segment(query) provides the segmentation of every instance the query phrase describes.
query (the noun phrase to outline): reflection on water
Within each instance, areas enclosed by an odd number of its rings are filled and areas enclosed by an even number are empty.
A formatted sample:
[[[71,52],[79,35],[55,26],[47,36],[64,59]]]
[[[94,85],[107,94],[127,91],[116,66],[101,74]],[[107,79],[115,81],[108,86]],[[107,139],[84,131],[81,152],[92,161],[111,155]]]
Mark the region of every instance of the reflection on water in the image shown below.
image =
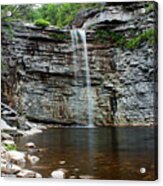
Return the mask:
[[[42,134],[20,138],[17,139],[18,148],[23,149],[25,143],[29,141],[33,141],[42,151],[38,154],[41,160],[37,164],[32,166],[26,165],[31,169],[35,170],[43,175],[43,177],[50,177],[51,172],[56,169],[60,168],[64,168],[68,170],[66,177],[74,176],[78,179],[80,175],[89,175],[97,179],[129,179],[152,180],[156,178],[155,171],[154,172],[155,166],[154,156],[155,146],[154,140],[155,132],[155,128],[144,128],[138,127],[134,128],[132,127],[118,128],[109,128],[94,128],[90,129],[86,128],[67,128],[49,129]],[[140,171],[141,166],[147,169],[146,173],[142,174],[141,175]],[[62,164],[61,162],[66,161]]]

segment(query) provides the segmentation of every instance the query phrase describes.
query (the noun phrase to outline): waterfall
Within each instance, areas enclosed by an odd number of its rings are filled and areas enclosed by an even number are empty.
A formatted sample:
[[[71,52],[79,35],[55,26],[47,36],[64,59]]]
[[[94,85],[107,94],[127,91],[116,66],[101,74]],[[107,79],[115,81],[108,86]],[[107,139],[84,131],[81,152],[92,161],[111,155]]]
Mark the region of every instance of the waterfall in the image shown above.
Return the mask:
[[[78,69],[77,58],[78,57],[77,52],[78,41],[77,30],[71,30],[72,47],[73,51],[73,62],[75,74],[75,78],[76,82],[78,82],[78,78],[77,73]],[[78,90],[76,90],[75,103],[75,113],[76,117],[79,113],[79,109],[78,98]],[[76,120],[77,123],[79,123],[79,120],[77,116]]]
[[[87,104],[88,122],[88,127],[94,127],[93,120],[93,99],[91,95],[91,84],[90,71],[88,59],[88,53],[87,48],[86,35],[85,31],[80,29],[74,29],[72,30],[71,31],[72,44],[73,52],[73,61],[74,67],[76,70],[78,66],[77,62],[86,64],[85,65],[86,79],[86,88],[87,100]],[[78,61],[80,60],[77,61],[78,58],[77,53],[79,46],[79,39],[81,40],[82,48],[82,60]],[[79,115],[79,108],[78,103],[76,103],[76,108]],[[75,78],[77,81],[77,73],[75,70]],[[77,102],[77,97],[76,100]]]
[[[88,115],[88,125],[89,127],[93,127],[94,126],[93,123],[93,100],[91,96],[91,83],[90,74],[90,70],[88,62],[88,56],[87,47],[86,38],[86,34],[84,30],[78,30],[78,32],[81,38],[84,50],[83,51],[83,55],[85,64],[86,76],[86,81],[87,93],[87,97],[88,105],[87,103]]]

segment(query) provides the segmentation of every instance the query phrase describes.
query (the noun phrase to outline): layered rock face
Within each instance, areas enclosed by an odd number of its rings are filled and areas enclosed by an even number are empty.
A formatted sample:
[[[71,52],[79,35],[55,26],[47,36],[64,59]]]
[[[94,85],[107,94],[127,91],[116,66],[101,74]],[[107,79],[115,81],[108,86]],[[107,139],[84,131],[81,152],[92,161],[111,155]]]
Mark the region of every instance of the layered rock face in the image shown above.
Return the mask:
[[[156,16],[154,11],[148,13],[144,8],[144,3],[137,3],[115,4],[113,3],[104,5],[104,10],[98,10],[84,12],[80,17],[80,24],[77,24],[79,17],[72,23],[77,27],[86,28],[87,38],[88,59],[90,70],[91,86],[91,90],[90,94],[94,101],[93,116],[94,124],[99,126],[116,125],[147,125],[155,123],[155,96],[156,70],[157,65],[156,62],[157,52],[153,46],[146,41],[142,42],[139,46],[131,49],[125,47],[120,44],[115,42],[112,33],[123,35],[128,40],[134,35],[138,36],[146,30],[151,28],[155,29],[156,21]],[[88,123],[86,84],[86,71],[84,63],[78,63],[76,68],[73,62],[73,51],[70,30],[61,30],[51,27],[43,29],[34,26],[21,23],[13,23],[13,34],[5,31],[6,26],[2,24],[2,63],[4,66],[2,77],[2,97],[3,101],[11,105],[12,107],[17,109],[18,113],[26,115],[29,119],[34,120],[51,123],[61,123],[69,125],[77,122],[84,125]],[[101,30],[108,30],[108,39],[104,38],[104,41],[100,39]],[[78,79],[75,78],[75,71],[78,71]],[[78,103],[79,112],[74,112]],[[76,102],[76,96],[78,96],[78,102]],[[79,59],[81,58],[79,53]]]

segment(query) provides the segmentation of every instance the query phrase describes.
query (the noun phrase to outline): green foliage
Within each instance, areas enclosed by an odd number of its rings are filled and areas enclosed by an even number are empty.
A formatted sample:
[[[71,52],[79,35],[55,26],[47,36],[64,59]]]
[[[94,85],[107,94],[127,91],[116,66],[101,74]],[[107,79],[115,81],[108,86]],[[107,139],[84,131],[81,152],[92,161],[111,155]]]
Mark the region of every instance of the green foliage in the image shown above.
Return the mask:
[[[10,22],[16,20],[21,20],[25,22],[30,22],[32,23],[39,19],[43,19],[49,21],[50,24],[62,28],[69,24],[74,20],[78,13],[86,9],[98,8],[102,10],[104,9],[104,7],[103,3],[65,3],[61,4],[53,4],[35,5],[2,5],[2,21],[5,21]],[[8,14],[10,11],[11,15],[9,17]]]
[[[154,2],[148,2],[145,8],[145,12],[148,13],[152,12],[154,10],[155,6],[154,7]]]
[[[8,151],[12,150],[16,150],[16,146],[14,145],[5,145],[5,149]]]
[[[79,13],[84,10],[89,9],[97,8],[102,11],[105,9],[104,3],[60,3],[58,4],[49,4],[37,5],[39,4],[33,5],[2,5],[1,8],[1,18],[2,22],[5,21],[10,22],[15,20],[19,20],[32,23],[39,19],[43,19],[49,21],[50,24],[57,26],[61,28],[65,27],[67,25],[71,24],[77,15]],[[146,13],[148,13],[154,10],[154,2],[147,2],[145,6]]]
[[[3,56],[1,56],[1,70],[2,72],[6,70],[7,69],[7,65],[5,63],[5,59],[4,61]]]
[[[95,37],[95,39],[99,41],[103,44],[108,43],[110,41],[115,43],[119,45],[123,45],[124,44],[126,39],[125,38],[122,34],[120,34],[106,30],[102,29],[98,29],[96,32]]]
[[[62,28],[67,25],[68,25],[74,20],[78,13],[86,9],[90,9],[98,7],[102,7],[103,4],[99,3],[65,3],[61,4],[50,4],[42,5],[37,11],[39,12],[39,16],[49,21],[51,24],[59,27]]]
[[[154,42],[154,37],[155,33],[154,29],[149,29],[145,31],[137,36],[134,37],[127,41],[126,45],[125,43],[126,48],[131,49],[138,48],[136,47],[140,46],[141,43],[146,41],[146,43],[147,41],[149,45],[152,45]]]
[[[36,18],[36,13],[34,7],[33,9],[34,5],[2,5],[1,8],[1,18],[2,22],[7,22],[9,23],[16,20],[21,20],[30,22],[34,21],[35,16]]]
[[[33,8],[33,5],[1,5],[1,19],[3,32],[9,33],[8,34],[9,38],[12,39],[13,35],[13,28],[11,22],[16,21],[30,22],[34,21],[34,16],[35,18],[36,13]],[[3,23],[5,23],[5,27],[3,27]]]
[[[33,5],[2,5],[1,9],[2,21],[9,23],[8,25],[9,35],[12,35],[12,26],[10,23],[15,20],[21,20],[27,22],[33,22],[38,26],[44,28],[50,24],[54,25],[61,28],[65,27],[66,25],[70,25],[77,15],[80,12],[87,9],[98,8],[102,11],[105,7],[103,3],[64,3],[62,4],[55,4]],[[135,31],[131,34],[132,38],[126,38],[123,33],[117,33],[104,29],[97,29],[95,36],[95,40],[104,44],[111,42],[119,46],[128,48],[129,49],[133,49],[137,47],[143,42],[148,42],[151,46],[154,42],[154,29],[149,29],[140,34],[135,36]],[[59,40],[69,39],[69,36],[65,35],[62,33],[53,33],[49,35],[49,36]],[[147,2],[145,6],[146,12],[146,13],[150,12],[154,10],[154,2]]]
[[[140,44],[144,42],[148,42],[149,45],[153,45],[154,44],[154,40],[155,32],[153,28],[152,29],[148,29],[142,33],[138,35],[128,39],[121,33],[122,34],[117,33],[102,29],[98,29],[95,34],[95,40],[100,42],[102,44],[106,44],[110,42],[111,42],[117,45],[117,46],[124,47],[131,50],[136,48],[140,46]]]
[[[50,25],[49,22],[43,19],[40,19],[36,20],[34,24],[37,26],[44,28]]]

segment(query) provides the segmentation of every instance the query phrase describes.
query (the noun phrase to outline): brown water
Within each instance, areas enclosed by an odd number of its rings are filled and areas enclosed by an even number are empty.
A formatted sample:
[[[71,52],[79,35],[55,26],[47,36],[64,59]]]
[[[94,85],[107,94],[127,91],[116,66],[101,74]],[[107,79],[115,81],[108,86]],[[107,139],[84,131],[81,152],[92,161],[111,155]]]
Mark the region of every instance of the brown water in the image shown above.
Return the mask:
[[[32,166],[27,163],[27,167],[40,173],[45,177],[50,177],[51,172],[59,168],[63,168],[67,170],[66,178],[70,178],[70,176],[75,176],[73,177],[78,178],[82,175],[89,176],[96,179],[130,179],[149,180],[153,180],[156,178],[156,174],[154,170],[156,170],[154,157],[155,145],[154,141],[155,133],[155,128],[149,128],[145,127],[143,128],[139,127],[133,128],[134,127],[116,128],[111,127],[109,128],[65,128],[49,129],[45,131],[41,134],[37,134],[33,136],[23,137],[17,139],[18,148],[22,150],[24,148],[24,144],[29,141],[33,141],[41,151],[37,154],[40,158],[40,160],[37,164]],[[147,170],[144,174],[140,173],[140,168],[143,167]]]

